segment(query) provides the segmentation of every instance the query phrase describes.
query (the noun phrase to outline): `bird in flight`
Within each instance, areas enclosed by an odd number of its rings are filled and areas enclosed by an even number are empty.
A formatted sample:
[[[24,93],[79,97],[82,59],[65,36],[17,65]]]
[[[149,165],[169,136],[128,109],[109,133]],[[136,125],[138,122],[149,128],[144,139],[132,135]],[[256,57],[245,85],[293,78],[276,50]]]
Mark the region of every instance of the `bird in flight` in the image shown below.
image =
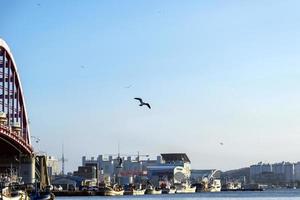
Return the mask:
[[[40,138],[33,136],[30,137],[34,139],[36,143],[39,143],[40,142]]]
[[[128,86],[123,87],[127,89],[128,89],[132,87],[132,85],[128,85]]]
[[[151,108],[151,107],[149,103],[142,102],[144,101],[140,98],[134,98],[134,99],[139,101],[140,103],[139,107],[140,106],[144,106],[144,105],[148,107],[150,110]]]

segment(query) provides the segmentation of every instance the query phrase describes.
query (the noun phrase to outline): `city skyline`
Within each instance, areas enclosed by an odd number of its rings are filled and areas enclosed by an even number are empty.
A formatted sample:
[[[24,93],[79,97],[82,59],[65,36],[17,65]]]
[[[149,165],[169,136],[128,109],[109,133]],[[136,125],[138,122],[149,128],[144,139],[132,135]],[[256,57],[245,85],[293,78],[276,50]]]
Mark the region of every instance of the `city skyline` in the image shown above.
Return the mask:
[[[66,171],[73,171],[80,165],[82,156],[95,156],[99,154],[117,153],[120,142],[120,152],[133,153],[139,151],[153,156],[166,152],[184,152],[192,159],[192,168],[217,168],[222,170],[233,169],[259,162],[298,161],[300,130],[299,124],[300,108],[299,79],[300,71],[298,55],[300,54],[298,1],[281,2],[277,1],[229,1],[225,2],[215,1],[206,2],[192,1],[185,3],[178,1],[159,1],[143,2],[137,1],[111,2],[90,1],[86,3],[66,1],[33,1],[27,2],[11,1],[2,3],[5,7],[1,20],[0,37],[6,41],[12,50],[21,77],[26,100],[32,135],[41,139],[39,143],[33,142],[36,150],[45,152],[56,157],[61,157],[61,144],[65,145]],[[151,104],[151,110],[136,105],[135,97],[141,97]]]

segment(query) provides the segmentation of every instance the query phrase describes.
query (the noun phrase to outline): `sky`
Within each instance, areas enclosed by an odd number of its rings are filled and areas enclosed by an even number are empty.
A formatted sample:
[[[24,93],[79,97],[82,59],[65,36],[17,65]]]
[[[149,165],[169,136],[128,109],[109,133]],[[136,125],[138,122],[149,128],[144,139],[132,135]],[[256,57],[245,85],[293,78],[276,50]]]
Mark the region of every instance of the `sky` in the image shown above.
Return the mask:
[[[9,44],[16,61],[23,85],[32,135],[41,138],[39,143],[33,142],[36,151],[45,152],[50,155],[61,157],[63,143],[65,155],[67,172],[75,170],[81,163],[81,156],[96,157],[100,154],[116,154],[120,143],[120,152],[126,154],[149,154],[154,157],[160,153],[185,152],[191,160],[193,169],[203,169],[214,168],[224,170],[245,167],[260,162],[300,161],[299,153],[300,129],[300,24],[299,1],[254,0],[250,1],[223,1],[129,0],[120,1],[94,0],[83,1],[75,0],[29,1],[1,0],[0,36]],[[141,97],[152,105],[152,110],[140,107],[133,97]]]

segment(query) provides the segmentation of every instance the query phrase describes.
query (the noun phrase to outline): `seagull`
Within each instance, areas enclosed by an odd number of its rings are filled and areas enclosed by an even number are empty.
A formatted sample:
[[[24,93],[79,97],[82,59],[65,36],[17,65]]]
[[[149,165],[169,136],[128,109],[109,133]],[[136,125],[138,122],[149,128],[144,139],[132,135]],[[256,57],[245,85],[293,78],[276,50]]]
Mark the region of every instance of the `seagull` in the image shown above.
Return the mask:
[[[140,98],[134,98],[134,99],[139,101],[140,103],[139,107],[140,106],[144,106],[145,104],[150,110],[151,108],[151,107],[149,103],[142,102],[144,101]]]
[[[37,143],[39,143],[40,142],[40,138],[33,136],[30,137],[36,140],[34,141]]]
[[[123,87],[127,89],[128,89],[132,87],[132,85],[128,85],[128,86]]]

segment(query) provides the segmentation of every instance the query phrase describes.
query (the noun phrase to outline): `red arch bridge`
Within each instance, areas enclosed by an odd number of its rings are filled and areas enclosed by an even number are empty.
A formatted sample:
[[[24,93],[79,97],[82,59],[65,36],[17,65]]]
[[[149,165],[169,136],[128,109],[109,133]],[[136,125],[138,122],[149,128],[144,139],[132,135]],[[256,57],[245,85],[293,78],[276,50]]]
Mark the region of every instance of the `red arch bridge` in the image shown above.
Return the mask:
[[[10,176],[21,177],[25,183],[33,183],[36,179],[36,157],[34,153],[30,138],[30,133],[27,113],[25,104],[25,100],[20,78],[18,71],[17,66],[9,47],[4,40],[0,39],[0,175],[6,175]]]

